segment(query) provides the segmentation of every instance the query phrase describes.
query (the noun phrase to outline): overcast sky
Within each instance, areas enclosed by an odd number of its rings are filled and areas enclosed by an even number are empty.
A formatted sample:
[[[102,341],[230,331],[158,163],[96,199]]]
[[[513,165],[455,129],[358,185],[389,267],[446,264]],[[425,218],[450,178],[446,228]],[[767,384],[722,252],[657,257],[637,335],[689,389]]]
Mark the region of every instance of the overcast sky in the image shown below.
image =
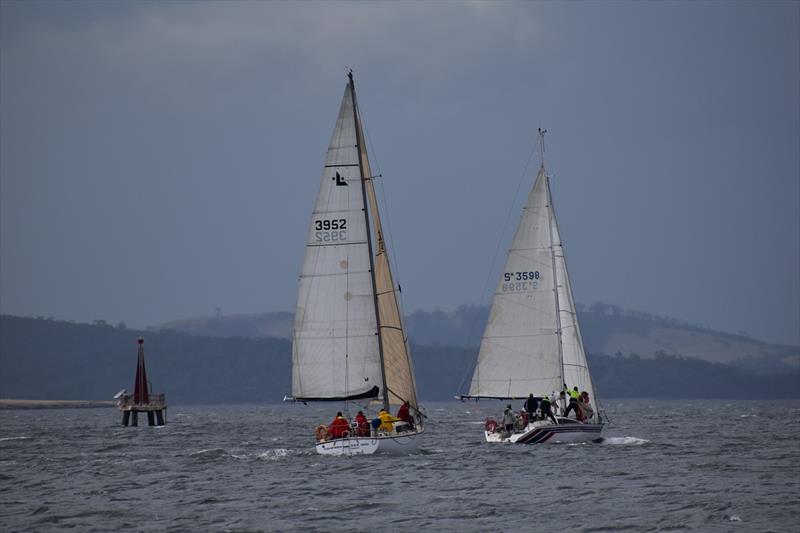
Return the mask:
[[[535,158],[514,198],[539,125],[548,129],[546,156],[576,299],[587,304],[598,300],[777,342],[800,344],[800,2],[767,2],[525,2],[280,3],[276,2],[4,2],[0,6],[0,312],[85,321],[103,319],[139,327],[190,316],[294,309],[306,233],[325,154],[345,83],[345,67],[353,67],[374,167],[383,174],[392,241],[406,312],[487,302],[537,164]],[[509,208],[512,220],[501,238]],[[499,242],[501,253],[490,270]]]

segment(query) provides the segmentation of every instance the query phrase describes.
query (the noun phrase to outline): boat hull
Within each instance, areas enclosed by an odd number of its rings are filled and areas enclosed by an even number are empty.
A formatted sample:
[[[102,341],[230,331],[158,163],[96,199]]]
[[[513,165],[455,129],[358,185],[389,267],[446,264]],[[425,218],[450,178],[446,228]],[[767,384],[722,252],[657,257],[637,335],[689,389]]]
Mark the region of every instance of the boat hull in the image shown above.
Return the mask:
[[[570,443],[580,443],[593,441],[601,437],[603,424],[596,424],[582,423],[571,420],[567,423],[552,424],[548,422],[538,421],[528,425],[524,431],[505,436],[499,431],[485,431],[486,442],[507,442],[519,444]]]
[[[350,437],[325,441],[316,443],[317,454],[338,456],[347,455],[368,455],[378,453],[383,453],[395,455],[405,455],[417,452],[419,448],[419,442],[424,431],[410,432],[392,435],[369,437]]]

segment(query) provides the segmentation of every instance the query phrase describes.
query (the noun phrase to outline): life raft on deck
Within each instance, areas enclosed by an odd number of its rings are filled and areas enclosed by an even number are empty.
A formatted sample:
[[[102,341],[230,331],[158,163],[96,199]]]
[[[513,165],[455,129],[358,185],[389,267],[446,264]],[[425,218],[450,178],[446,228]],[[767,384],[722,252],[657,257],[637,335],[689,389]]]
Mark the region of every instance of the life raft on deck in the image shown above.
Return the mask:
[[[497,430],[498,424],[495,420],[491,419],[487,419],[485,422],[485,430],[488,432],[493,433]]]

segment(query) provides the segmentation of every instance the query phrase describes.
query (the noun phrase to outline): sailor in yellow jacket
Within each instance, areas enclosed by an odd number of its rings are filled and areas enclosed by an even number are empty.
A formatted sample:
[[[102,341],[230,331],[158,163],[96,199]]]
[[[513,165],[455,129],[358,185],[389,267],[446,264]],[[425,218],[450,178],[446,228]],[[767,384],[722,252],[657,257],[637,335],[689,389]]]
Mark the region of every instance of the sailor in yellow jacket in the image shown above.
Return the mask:
[[[393,432],[394,427],[393,422],[400,420],[394,417],[390,413],[383,409],[381,409],[378,414],[378,416],[381,420],[381,424],[378,429],[382,431],[389,433]]]

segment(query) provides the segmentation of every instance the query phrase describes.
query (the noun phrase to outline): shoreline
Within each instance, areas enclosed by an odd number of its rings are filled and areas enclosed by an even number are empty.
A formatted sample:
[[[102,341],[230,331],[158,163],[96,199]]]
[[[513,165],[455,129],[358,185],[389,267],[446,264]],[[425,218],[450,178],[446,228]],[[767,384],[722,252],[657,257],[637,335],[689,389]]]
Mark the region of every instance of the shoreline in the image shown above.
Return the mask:
[[[112,400],[105,401],[95,400],[41,400],[19,399],[0,399],[0,410],[17,409],[53,409],[76,408],[103,408],[116,407],[117,402]]]

